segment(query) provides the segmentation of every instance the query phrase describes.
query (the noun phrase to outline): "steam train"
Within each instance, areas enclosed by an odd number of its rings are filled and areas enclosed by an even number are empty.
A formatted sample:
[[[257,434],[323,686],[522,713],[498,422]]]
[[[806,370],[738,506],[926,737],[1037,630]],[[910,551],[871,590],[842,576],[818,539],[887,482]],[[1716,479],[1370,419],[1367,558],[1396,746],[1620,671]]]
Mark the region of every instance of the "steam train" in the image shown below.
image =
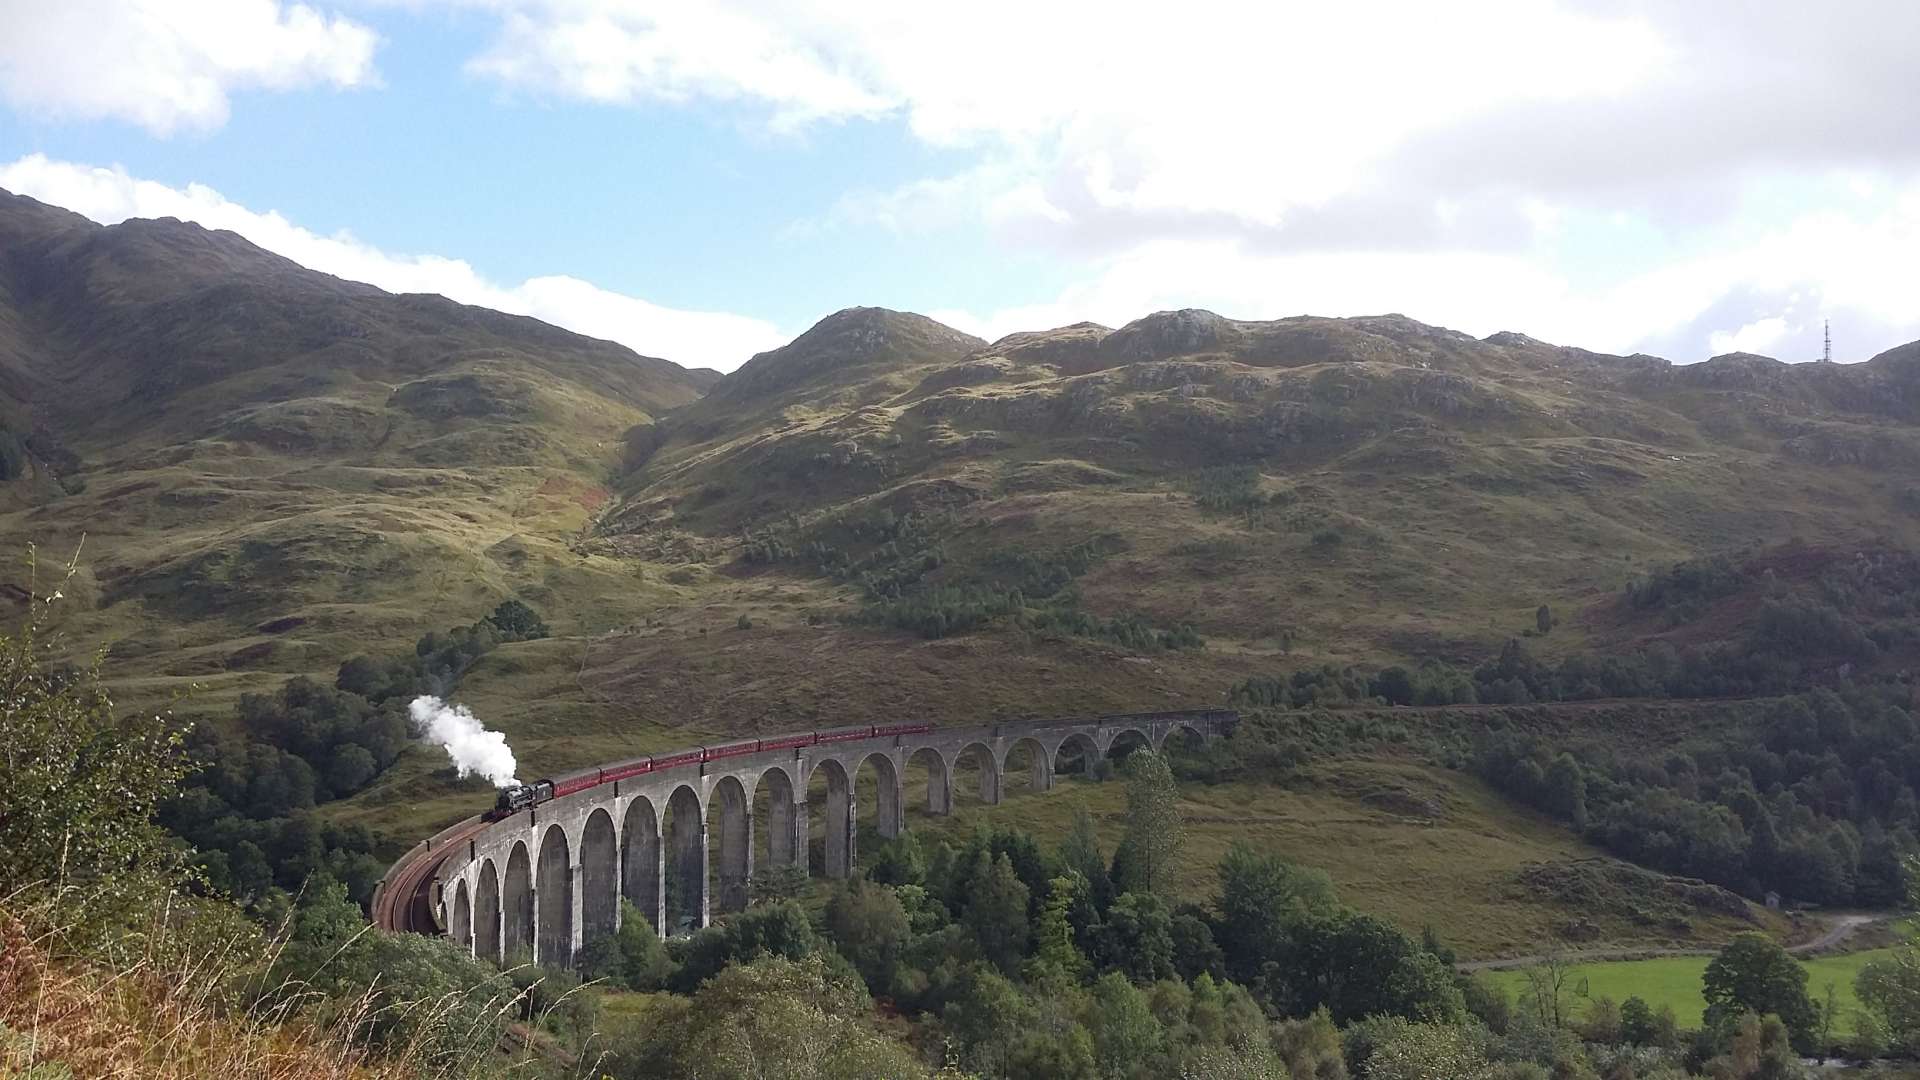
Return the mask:
[[[547,801],[598,786],[670,768],[759,753],[880,737],[929,733],[934,727],[929,723],[849,727],[725,743],[641,757],[603,767],[590,768],[559,777],[508,786],[500,791],[494,809],[484,816],[491,822]]]

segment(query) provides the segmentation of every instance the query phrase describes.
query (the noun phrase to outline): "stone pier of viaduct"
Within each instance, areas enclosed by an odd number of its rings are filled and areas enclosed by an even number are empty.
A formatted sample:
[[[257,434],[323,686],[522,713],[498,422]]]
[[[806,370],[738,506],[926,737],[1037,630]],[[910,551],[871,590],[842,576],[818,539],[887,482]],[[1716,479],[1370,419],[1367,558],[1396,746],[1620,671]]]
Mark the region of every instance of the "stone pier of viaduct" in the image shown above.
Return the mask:
[[[559,797],[483,826],[442,854],[427,886],[426,903],[449,937],[482,957],[568,966],[585,941],[617,930],[624,898],[667,934],[707,925],[711,916],[745,908],[757,860],[809,870],[809,786],[818,774],[826,777],[824,873],[845,878],[856,865],[856,830],[864,811],[856,803],[856,776],[871,768],[879,793],[870,814],[881,837],[894,837],[905,828],[905,789],[909,769],[928,777],[927,812],[946,815],[954,805],[954,770],[965,761],[977,775],[981,802],[999,803],[1009,757],[1023,750],[1030,764],[1026,782],[1041,792],[1053,787],[1056,762],[1063,754],[1093,763],[1126,741],[1158,749],[1177,731],[1208,739],[1227,733],[1238,719],[1231,711],[1211,710],[1016,722],[829,742],[676,766]]]

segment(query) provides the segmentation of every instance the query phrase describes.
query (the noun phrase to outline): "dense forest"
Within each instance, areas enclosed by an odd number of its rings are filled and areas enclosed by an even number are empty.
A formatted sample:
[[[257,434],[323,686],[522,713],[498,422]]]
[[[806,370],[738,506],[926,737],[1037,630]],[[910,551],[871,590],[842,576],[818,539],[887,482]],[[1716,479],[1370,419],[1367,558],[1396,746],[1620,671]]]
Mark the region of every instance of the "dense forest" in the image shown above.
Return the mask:
[[[1908,862],[1920,831],[1920,752],[1908,689],[1901,683],[1879,683],[1777,698],[1755,706],[1756,720],[1738,739],[1651,758],[1596,747],[1568,750],[1535,736],[1495,735],[1482,741],[1473,767],[1500,790],[1562,819],[1608,850],[1645,865],[1714,882],[1756,898],[1773,891],[1790,902],[1884,908],[1903,902],[1908,890]]]
[[[1920,644],[1920,560],[1906,552],[1866,552],[1834,561],[1796,582],[1779,577],[1769,562],[1789,563],[1796,552],[1786,549],[1740,563],[1726,555],[1682,562],[1635,580],[1623,592],[1618,607],[1667,629],[1693,630],[1717,600],[1736,608],[1740,629],[1731,635],[1683,634],[1675,641],[1661,635],[1642,647],[1610,652],[1576,651],[1556,663],[1539,660],[1521,637],[1509,640],[1497,655],[1466,671],[1440,660],[1370,670],[1326,665],[1279,676],[1253,676],[1234,686],[1231,697],[1242,704],[1286,708],[1337,708],[1366,705],[1522,704],[1624,698],[1700,698],[1775,695],[1873,678],[1902,676]],[[1556,620],[1545,606],[1530,634],[1549,635]]]
[[[1912,670],[1903,666],[1920,646],[1920,562],[1905,554],[1863,553],[1787,583],[1766,563],[1790,561],[1791,550],[1769,560],[1716,557],[1682,562],[1635,580],[1618,601],[1629,613],[1654,613],[1664,626],[1690,628],[1716,603],[1734,602],[1750,617],[1746,629],[1732,636],[1680,645],[1664,640],[1619,653],[1575,652],[1554,663],[1539,660],[1523,639],[1510,639],[1498,655],[1468,671],[1440,661],[1371,670],[1331,665],[1248,679],[1233,687],[1232,700],[1256,708],[1334,710],[1381,706],[1518,705],[1580,701],[1745,698],[1740,724],[1656,755],[1619,747],[1600,734],[1548,737],[1488,723],[1459,762],[1512,797],[1556,816],[1599,845],[1637,863],[1719,884],[1758,899],[1773,892],[1790,903],[1884,907],[1899,903],[1908,892],[1907,859],[1920,849],[1920,757]],[[1551,633],[1552,615],[1543,608],[1536,633]]]

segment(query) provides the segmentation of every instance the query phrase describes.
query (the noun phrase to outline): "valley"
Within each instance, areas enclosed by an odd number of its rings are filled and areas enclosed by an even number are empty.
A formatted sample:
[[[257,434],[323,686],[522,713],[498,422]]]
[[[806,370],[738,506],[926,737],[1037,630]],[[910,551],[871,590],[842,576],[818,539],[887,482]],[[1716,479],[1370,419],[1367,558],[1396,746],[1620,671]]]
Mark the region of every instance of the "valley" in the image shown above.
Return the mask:
[[[851,307],[718,378],[533,321],[320,276],[227,235],[168,220],[103,227],[17,196],[0,195],[0,539],[24,555],[0,580],[16,619],[57,582],[44,633],[58,662],[97,668],[115,710],[192,723],[189,750],[214,762],[160,818],[203,847],[201,872],[258,916],[283,910],[316,870],[364,905],[381,868],[419,839],[491,805],[495,791],[399,719],[414,695],[446,696],[505,738],[526,781],[656,751],[794,731],[903,722],[963,726],[1017,719],[1231,706],[1248,720],[1221,750],[1170,761],[1184,835],[1153,901],[1194,924],[1229,926],[1225,874],[1251,850],[1270,874],[1325,873],[1326,893],[1300,909],[1425,971],[1568,951],[1715,952],[1753,931],[1789,943],[1806,935],[1797,907],[1899,904],[1920,813],[1911,715],[1920,612],[1920,342],[1853,365],[1791,365],[1741,353],[1690,363],[1593,353],[1506,332],[1479,339],[1397,316],[1244,322],[1192,309],[980,340],[913,313]],[[907,827],[926,858],[987,860],[888,884],[962,904],[1006,850],[1066,851],[1089,821],[1112,854],[1138,796],[1133,781],[1076,777],[987,806],[963,773],[952,815],[925,814],[926,776],[907,776]],[[1701,957],[1595,966],[1594,987],[1695,986],[1654,995],[1696,1025]],[[931,1012],[959,992],[952,955],[898,960],[900,985],[865,972],[876,992]],[[1269,1011],[1362,1008],[1227,959],[1218,974],[1249,983]],[[848,900],[844,886],[818,879],[786,896],[818,924]],[[857,847],[908,862],[864,819]],[[813,846],[824,844],[826,789],[810,791]],[[1845,982],[1862,960],[1812,960]],[[961,925],[915,914],[928,941]],[[858,774],[856,804],[876,806],[872,775]],[[1022,883],[1038,922],[1046,877]]]

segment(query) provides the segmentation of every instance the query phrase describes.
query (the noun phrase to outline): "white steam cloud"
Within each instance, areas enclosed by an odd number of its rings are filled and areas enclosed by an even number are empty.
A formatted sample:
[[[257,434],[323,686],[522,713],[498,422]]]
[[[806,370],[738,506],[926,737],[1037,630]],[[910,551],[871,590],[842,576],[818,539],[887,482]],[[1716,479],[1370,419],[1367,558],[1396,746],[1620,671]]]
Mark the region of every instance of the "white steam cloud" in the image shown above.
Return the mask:
[[[503,733],[486,729],[465,705],[450,706],[436,696],[422,695],[410,702],[409,711],[414,727],[421,735],[438,743],[445,748],[460,777],[476,774],[503,788],[515,784],[516,760]]]

